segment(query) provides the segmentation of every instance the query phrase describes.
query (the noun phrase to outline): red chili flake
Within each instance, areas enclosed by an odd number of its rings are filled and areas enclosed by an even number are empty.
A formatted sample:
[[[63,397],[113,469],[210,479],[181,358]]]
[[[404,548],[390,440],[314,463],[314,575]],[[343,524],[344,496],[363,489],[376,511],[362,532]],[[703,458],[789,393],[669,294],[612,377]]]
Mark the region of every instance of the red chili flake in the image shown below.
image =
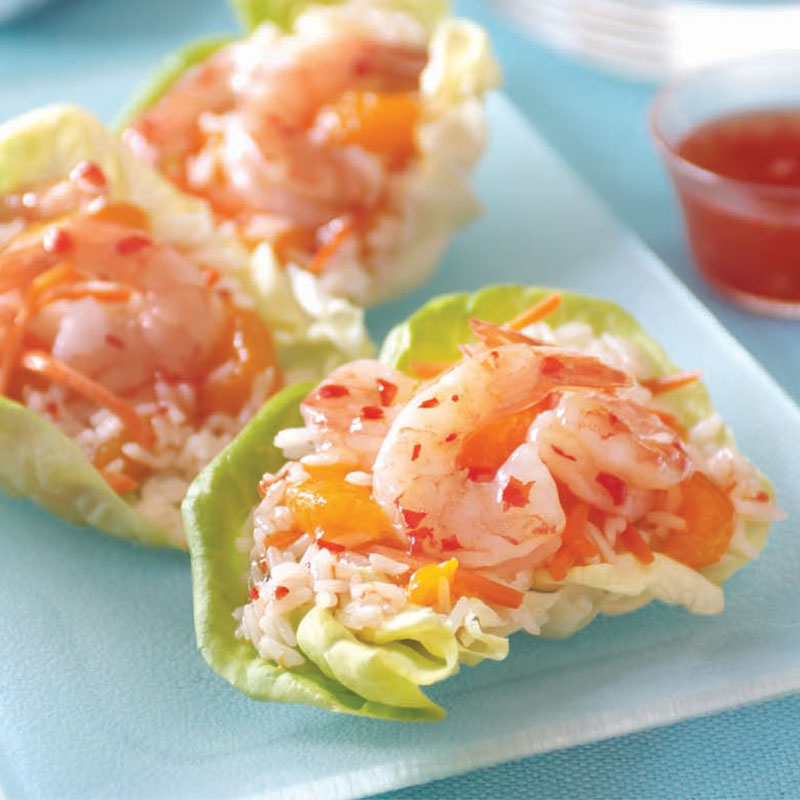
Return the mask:
[[[269,562],[265,559],[261,559],[258,563],[258,567],[261,572],[265,574],[269,571]]]
[[[149,237],[139,234],[133,234],[117,241],[114,247],[115,252],[119,255],[124,256],[131,255],[151,245],[152,241]]]
[[[567,453],[560,448],[552,444],[550,449],[558,455],[571,461],[576,462],[577,458]]]
[[[321,537],[317,537],[316,542],[317,546],[335,553],[343,552],[346,548],[342,545],[325,539]]]
[[[439,400],[436,397],[426,400],[419,404],[419,408],[433,408],[439,406]]]
[[[111,346],[121,350],[125,349],[125,344],[123,340],[116,336],[112,334],[108,333],[104,337],[105,342]]]
[[[274,589],[273,593],[276,600],[280,600],[287,596],[290,591],[288,587],[281,585],[277,585]]]
[[[496,362],[499,358],[499,354],[498,351],[494,350],[490,353],[495,360]]]
[[[433,533],[432,528],[422,527],[408,533],[409,545],[408,551],[410,555],[415,555],[421,553],[423,540],[432,538]]]
[[[44,250],[52,254],[63,255],[71,249],[73,243],[71,235],[59,227],[51,227],[45,233],[43,237],[43,244]]]
[[[107,181],[104,173],[98,165],[89,161],[83,161],[74,167],[69,175],[70,180],[75,181],[81,181],[95,188],[103,189],[107,186]]]
[[[319,397],[324,399],[335,398],[349,395],[349,390],[344,386],[336,384],[325,384],[319,388],[318,393]]]
[[[365,419],[369,419],[374,420],[383,418],[384,414],[383,410],[379,407],[375,406],[364,406],[361,410],[361,416]]]
[[[542,375],[552,375],[564,369],[564,365],[562,361],[555,357],[551,356],[548,356],[543,359],[541,370]]]
[[[613,426],[619,426],[621,421],[619,417],[615,413],[608,411],[608,422]]]
[[[459,400],[459,395],[457,394],[453,394],[451,397],[452,402],[458,402]]]
[[[445,439],[446,442],[451,442],[457,439],[457,434],[455,433],[450,433]]]
[[[510,507],[523,507],[527,504],[531,487],[534,485],[535,481],[524,483],[512,476],[504,488],[502,494],[503,510],[507,510]]]
[[[376,381],[381,403],[384,407],[392,404],[398,392],[398,386],[392,382],[379,378]]]
[[[159,402],[157,405],[157,413],[161,415],[167,414],[170,409],[170,405],[165,402]]]
[[[407,528],[412,529],[418,528],[423,519],[427,516],[427,512],[423,511],[417,511],[409,509],[401,508],[400,511]]]
[[[157,379],[165,383],[173,385],[178,383],[181,381],[181,377],[177,373],[173,373],[169,371],[165,370],[159,370],[156,374]]]
[[[253,586],[250,591],[250,598],[254,600],[259,598],[260,594],[259,590],[257,586]]]
[[[220,277],[219,271],[213,268],[208,268],[202,271],[202,276],[207,287],[211,288],[219,281]]]
[[[757,502],[766,502],[770,500],[769,494],[765,491],[761,490],[752,499]]]
[[[352,67],[352,73],[357,76],[363,76],[369,73],[373,67],[371,58],[362,56],[353,61]]]
[[[618,506],[623,504],[626,498],[627,490],[625,483],[618,477],[608,473],[600,472],[596,477],[596,482],[602,486],[608,493],[611,497],[614,505]]]
[[[484,482],[491,482],[494,476],[495,472],[494,470],[483,467],[470,467],[467,476],[470,481],[481,483]]]
[[[48,402],[45,407],[46,412],[51,416],[55,416],[58,409],[56,403],[52,402]]]
[[[414,445],[412,452],[411,461],[414,461],[418,459],[422,448],[421,444],[418,443]]]
[[[460,545],[456,536],[451,536],[441,540],[441,549],[444,551],[451,551],[455,550],[460,549]]]

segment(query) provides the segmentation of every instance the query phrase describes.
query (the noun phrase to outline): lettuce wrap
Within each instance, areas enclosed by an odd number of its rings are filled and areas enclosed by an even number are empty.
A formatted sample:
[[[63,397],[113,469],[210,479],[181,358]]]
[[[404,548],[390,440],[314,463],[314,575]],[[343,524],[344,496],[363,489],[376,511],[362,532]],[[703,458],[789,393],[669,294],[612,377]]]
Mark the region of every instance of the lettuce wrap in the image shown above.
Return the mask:
[[[769,524],[751,522],[746,525],[744,551],[732,549],[715,565],[697,571],[656,552],[653,564],[643,565],[630,555],[623,555],[615,563],[573,567],[562,582],[554,582],[544,570],[537,573],[536,589],[555,593],[556,600],[542,629],[542,635],[557,638],[566,638],[586,625],[599,614],[619,614],[634,610],[655,599],[673,605],[682,605],[695,614],[718,614],[724,609],[724,599],[721,586],[730,576],[758,554],[766,542]],[[381,360],[407,372],[415,361],[454,361],[460,354],[457,346],[471,339],[469,320],[474,317],[501,324],[545,297],[551,290],[539,287],[495,286],[469,294],[455,294],[434,299],[388,334],[380,353]],[[663,349],[630,314],[611,302],[563,291],[563,303],[546,321],[553,327],[576,321],[587,323],[597,336],[607,333],[622,337],[636,344],[646,357],[653,376],[673,374],[678,370]],[[707,389],[698,381],[658,398],[688,430],[715,412]],[[716,445],[735,447],[734,434],[723,424],[716,435]],[[761,475],[762,488],[774,499],[774,491],[767,480]]]
[[[493,609],[475,598],[469,636],[456,635],[452,619],[421,606],[366,630],[350,631],[332,612],[311,602],[290,612],[289,617],[303,664],[281,666],[281,657],[263,658],[251,642],[237,636],[235,618],[247,601],[250,557],[242,538],[263,495],[258,484],[265,473],[278,473],[288,460],[274,442],[277,432],[296,428],[301,422],[299,406],[313,385],[305,384],[289,388],[271,400],[242,434],[194,482],[182,506],[192,562],[195,620],[198,646],[211,668],[240,690],[256,699],[309,704],[330,710],[388,719],[425,721],[439,719],[444,712],[424,697],[421,688],[454,675],[460,664],[475,665],[485,658],[503,659],[508,651],[508,637],[491,632],[497,621]],[[701,614],[718,614],[723,608],[722,582],[763,548],[769,523],[750,523],[746,525],[745,543],[738,542],[714,565],[699,571],[657,552],[649,565],[624,552],[612,563],[593,563],[570,568],[562,580],[554,580],[546,570],[537,569],[524,603],[541,625],[538,632],[547,637],[565,638],[589,623],[597,615],[629,612],[655,599]],[[390,332],[379,356],[384,363],[412,375],[414,364],[450,362],[460,358],[459,345],[472,341],[469,320],[475,317],[501,325],[550,294],[550,289],[500,285],[474,293],[438,297]],[[652,376],[674,374],[675,368],[663,350],[628,313],[612,303],[565,292],[561,306],[547,320],[554,327],[569,322],[586,322],[597,336],[607,332],[637,344]],[[706,389],[698,381],[663,396],[663,402],[687,429],[708,418],[713,411]],[[734,443],[730,431],[723,426],[717,435],[720,446]],[[772,497],[771,485],[761,476],[761,484]]]
[[[237,241],[217,228],[204,202],[183,195],[148,167],[139,163],[98,120],[83,110],[70,106],[52,106],[33,111],[0,126],[0,195],[63,179],[78,162],[90,161],[100,167],[108,181],[110,201],[132,203],[148,213],[153,239],[170,243],[202,263],[213,263],[223,274],[232,276],[252,299],[256,310],[273,333],[279,359],[289,381],[321,375],[342,361],[371,351],[360,312],[342,300],[325,297],[311,276],[278,269],[258,250],[250,255]],[[6,454],[0,465],[0,486],[7,494],[29,498],[69,522],[94,526],[110,534],[154,546],[183,546],[171,533],[140,515],[127,501],[110,488],[77,445],[43,417],[4,396],[0,400],[0,438]]]
[[[379,206],[366,198],[372,189],[360,191],[358,204],[321,224],[293,220],[293,213],[261,210],[253,198],[262,196],[260,177],[247,192],[237,187],[246,170],[236,168],[232,154],[246,136],[250,173],[295,173],[274,154],[271,161],[259,160],[252,149],[257,134],[243,133],[238,114],[226,107],[213,112],[224,137],[196,152],[178,148],[164,103],[175,102],[169,91],[180,92],[182,78],[229,42],[226,38],[197,41],[168,57],[136,95],[121,117],[122,136],[138,155],[156,165],[183,187],[211,199],[221,217],[233,220],[244,241],[266,243],[281,264],[297,263],[319,273],[322,286],[331,293],[368,305],[396,295],[422,282],[435,266],[454,231],[475,218],[480,210],[467,178],[485,146],[486,128],[481,97],[498,83],[499,75],[485,31],[470,21],[446,18],[447,3],[415,0],[335,0],[324,3],[287,0],[235,3],[239,15],[252,37],[254,29],[264,50],[276,45],[283,36],[305,29],[318,32],[319,24],[307,15],[340,15],[342,25],[387,15],[375,30],[385,36],[389,27],[402,38],[413,28],[427,41],[427,63],[419,79],[419,115],[413,129],[414,156],[403,167],[389,167]],[[196,166],[204,158],[226,174],[224,190]],[[299,231],[305,243],[285,246],[285,239],[297,240]],[[348,176],[336,178],[340,185],[349,182]],[[350,143],[344,149],[361,150]],[[308,241],[313,233],[316,245]]]

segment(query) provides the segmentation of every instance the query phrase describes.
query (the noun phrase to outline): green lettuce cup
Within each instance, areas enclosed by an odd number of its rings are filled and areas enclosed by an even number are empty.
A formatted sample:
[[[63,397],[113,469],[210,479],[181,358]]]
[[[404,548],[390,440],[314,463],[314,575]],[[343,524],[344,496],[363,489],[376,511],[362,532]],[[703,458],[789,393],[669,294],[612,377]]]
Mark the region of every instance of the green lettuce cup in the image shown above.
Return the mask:
[[[183,188],[209,200],[220,217],[233,223],[243,242],[268,248],[277,264],[293,264],[316,273],[325,291],[368,306],[419,285],[434,269],[454,232],[478,216],[479,206],[468,179],[486,144],[486,122],[481,98],[498,83],[499,74],[485,31],[472,22],[447,17],[447,3],[394,0],[315,2],[254,2],[235,3],[248,34],[232,41],[222,38],[197,41],[169,56],[131,101],[121,118],[122,137],[134,152]],[[284,65],[297,58],[304,70],[313,71],[313,58],[341,31],[355,28],[381,44],[359,56],[336,44],[337,58],[352,60],[334,86],[312,90],[320,81],[291,87],[307,79]],[[279,74],[265,70],[266,54],[281,53]],[[339,74],[329,55],[319,55],[321,72]],[[269,76],[281,90],[266,91]],[[206,107],[202,98],[213,96],[213,107]]]
[[[249,425],[194,481],[182,506],[192,565],[195,628],[199,649],[212,669],[241,691],[257,700],[306,704],[333,711],[400,721],[431,721],[441,719],[445,712],[424,695],[419,687],[441,680],[458,671],[458,646],[452,631],[425,612],[396,621],[389,629],[375,632],[375,642],[356,638],[334,619],[330,612],[313,606],[296,614],[293,622],[306,662],[290,670],[260,657],[251,644],[236,637],[233,613],[246,599],[249,556],[236,545],[259,498],[258,485],[265,471],[278,471],[285,459],[273,442],[278,431],[300,424],[299,404],[314,384],[305,383],[289,387],[269,400]]]
[[[564,639],[582,628],[599,614],[618,614],[632,611],[656,599],[671,605],[682,605],[695,614],[714,614],[722,612],[725,600],[720,586],[736,571],[757,556],[766,542],[769,522],[747,522],[739,549],[732,546],[719,562],[698,571],[656,552],[653,564],[643,565],[630,555],[619,558],[615,564],[599,564],[571,568],[564,579],[556,582],[543,570],[538,571],[536,589],[552,593],[556,599],[543,626],[541,635]],[[469,320],[474,317],[501,324],[545,298],[554,290],[538,287],[494,286],[473,293],[455,294],[436,298],[390,332],[381,348],[380,359],[401,370],[410,371],[415,362],[449,362],[459,358],[459,345],[471,340]],[[561,306],[546,319],[551,328],[574,322],[588,324],[595,336],[610,334],[634,343],[646,360],[646,371],[653,377],[672,374],[679,371],[662,348],[629,313],[613,303],[563,291]],[[687,431],[715,415],[708,391],[700,380],[659,397],[662,406],[670,410]],[[721,423],[714,434],[713,444],[735,448],[733,433]],[[762,475],[762,488],[773,498],[774,490]]]
[[[219,229],[204,202],[182,194],[151,169],[137,161],[97,119],[77,107],[62,105],[37,110],[0,125],[0,196],[11,196],[27,189],[64,180],[78,163],[91,162],[99,167],[108,185],[107,201],[134,205],[147,214],[152,241],[168,244],[205,267],[211,266],[225,279],[234,280],[271,332],[281,367],[289,381],[322,375],[341,362],[371,352],[360,311],[341,300],[325,296],[311,276],[277,269],[271,262],[243,248],[236,239]],[[0,488],[9,495],[28,498],[71,523],[93,526],[109,534],[152,546],[185,547],[182,534],[148,518],[137,510],[137,491],[122,497],[103,479],[82,449],[42,415],[7,397],[0,397],[0,440],[6,453],[0,464]]]
[[[246,618],[248,602],[266,589],[253,578],[252,533],[259,507],[279,472],[293,467],[275,441],[290,449],[288,434],[302,424],[299,407],[314,386],[308,383],[288,388],[271,400],[247,428],[193,483],[182,506],[192,562],[195,621],[198,646],[210,667],[243,693],[260,700],[303,703],[330,710],[388,719],[425,721],[442,718],[444,712],[425,697],[423,688],[455,675],[460,665],[474,665],[486,658],[501,660],[508,654],[508,634],[499,633],[493,609],[481,602],[466,637],[453,616],[414,604],[369,626],[353,630],[339,608],[310,597],[284,615],[293,651],[257,648]],[[722,583],[764,547],[769,523],[750,521],[716,564],[699,570],[657,552],[648,564],[624,551],[612,562],[573,565],[559,581],[545,569],[535,568],[521,607],[537,622],[527,630],[548,637],[566,638],[600,614],[618,614],[633,610],[655,599],[701,614],[718,614],[723,608]],[[506,323],[553,292],[541,287],[495,286],[470,294],[457,294],[436,298],[390,332],[379,355],[382,364],[413,376],[422,364],[450,363],[461,358],[460,346],[474,341],[469,322],[473,317],[498,324]],[[609,302],[563,291],[561,306],[547,318],[547,329],[533,331],[542,337],[570,329],[573,334],[618,337],[636,346],[637,372],[651,379],[677,372],[665,353],[628,312]],[[708,394],[702,383],[694,382],[659,396],[663,409],[689,431],[715,418]],[[731,432],[720,423],[711,437],[716,445],[734,447]],[[347,387],[333,378],[314,389],[317,394],[326,386],[327,396],[343,396]],[[354,527],[364,524],[357,501],[349,499]],[[366,545],[363,551],[383,557],[389,550]],[[768,481],[757,476],[761,487],[772,496]],[[261,617],[259,631],[269,635]],[[352,473],[357,484],[364,474]]]

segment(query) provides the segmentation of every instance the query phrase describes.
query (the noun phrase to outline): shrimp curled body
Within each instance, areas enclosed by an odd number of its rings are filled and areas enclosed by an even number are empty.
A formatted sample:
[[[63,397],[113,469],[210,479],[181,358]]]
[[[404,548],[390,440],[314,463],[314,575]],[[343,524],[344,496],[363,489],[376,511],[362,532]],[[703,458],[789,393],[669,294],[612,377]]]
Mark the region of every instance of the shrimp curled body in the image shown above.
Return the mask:
[[[522,442],[488,482],[471,480],[469,470],[459,467],[459,454],[468,435],[500,417],[521,412],[539,403],[554,391],[582,387],[607,391],[630,384],[628,376],[591,358],[555,349],[516,343],[485,350],[463,360],[414,397],[395,419],[375,459],[373,495],[401,535],[434,556],[457,548],[459,562],[469,568],[496,567],[501,564],[532,565],[550,556],[558,548],[565,521],[555,482],[539,456],[535,443]],[[506,503],[506,491],[513,478],[524,490],[521,501]]]

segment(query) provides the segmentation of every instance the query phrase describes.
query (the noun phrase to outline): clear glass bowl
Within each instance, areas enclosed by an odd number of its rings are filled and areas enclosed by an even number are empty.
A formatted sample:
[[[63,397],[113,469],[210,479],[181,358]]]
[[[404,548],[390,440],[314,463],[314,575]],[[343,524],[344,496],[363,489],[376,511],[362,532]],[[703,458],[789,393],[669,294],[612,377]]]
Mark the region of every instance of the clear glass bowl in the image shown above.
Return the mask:
[[[682,207],[690,246],[697,266],[706,280],[729,300],[758,313],[800,319],[800,187],[771,185],[729,178],[703,168],[683,157],[678,151],[686,136],[703,124],[719,118],[748,111],[785,110],[796,112],[800,121],[800,54],[788,54],[711,68],[682,79],[664,89],[655,100],[651,115],[651,130],[671,176]]]

